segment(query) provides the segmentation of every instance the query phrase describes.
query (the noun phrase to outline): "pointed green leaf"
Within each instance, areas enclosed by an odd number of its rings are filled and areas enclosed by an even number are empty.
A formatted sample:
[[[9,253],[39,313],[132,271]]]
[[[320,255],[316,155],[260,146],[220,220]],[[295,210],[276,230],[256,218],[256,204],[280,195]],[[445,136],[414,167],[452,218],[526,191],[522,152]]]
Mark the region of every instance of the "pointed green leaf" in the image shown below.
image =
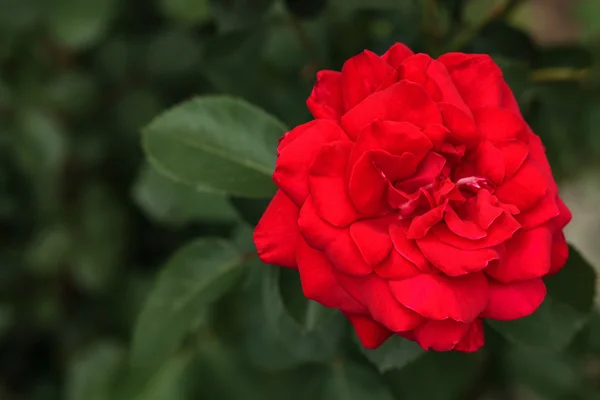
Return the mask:
[[[271,179],[275,163],[277,140],[286,132],[286,127],[272,116],[245,101],[224,96],[209,96],[190,100],[162,113],[144,129],[143,142],[147,157],[155,168],[177,181],[193,185],[201,185],[219,192],[246,197],[269,197],[274,193],[275,187]]]
[[[360,348],[367,358],[378,368],[381,373],[394,369],[400,369],[420,357],[427,353],[415,342],[403,338],[397,335],[392,335],[385,343],[375,350],[370,350],[365,348],[359,343]]]
[[[160,363],[176,351],[189,331],[191,326],[206,310],[207,306],[228,291],[240,276],[242,260],[242,256],[234,246],[221,239],[204,238],[187,245],[172,257],[158,277],[154,288],[151,292],[139,317],[133,335],[131,362],[133,366],[151,367]]]
[[[147,215],[157,222],[176,226],[195,221],[208,222],[233,223],[239,219],[236,211],[224,195],[213,193],[203,192],[195,188],[172,180],[162,175],[147,164],[143,169],[133,190],[133,195],[136,202]]]

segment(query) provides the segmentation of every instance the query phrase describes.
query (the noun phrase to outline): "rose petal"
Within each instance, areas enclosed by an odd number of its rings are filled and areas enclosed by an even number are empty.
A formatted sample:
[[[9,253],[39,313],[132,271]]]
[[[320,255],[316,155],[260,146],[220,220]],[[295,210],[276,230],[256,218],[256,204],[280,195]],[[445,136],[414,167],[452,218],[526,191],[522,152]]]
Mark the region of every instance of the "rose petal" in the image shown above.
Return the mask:
[[[450,136],[456,143],[464,143],[470,147],[475,145],[481,138],[481,135],[472,117],[459,108],[455,105],[450,103],[438,103],[439,108],[442,115],[443,123],[450,131]]]
[[[380,323],[393,332],[399,332],[413,329],[424,321],[423,317],[405,307],[396,300],[392,295],[386,281],[374,274],[366,277],[354,277],[341,273],[337,273],[336,277],[342,286],[368,308],[369,313],[374,320]]]
[[[551,265],[551,257],[552,235],[550,230],[546,225],[532,230],[526,230],[519,231],[509,240],[505,243],[506,247],[505,253],[499,261],[488,266],[485,271],[491,277],[501,282],[507,283],[520,280],[525,280],[542,277],[548,273]]]
[[[401,255],[394,249],[391,250],[387,258],[375,267],[375,273],[379,276],[387,280],[398,280],[410,278],[420,274],[421,272],[414,264]]]
[[[371,266],[375,266],[384,260],[388,255],[392,248],[392,242],[389,233],[390,218],[380,218],[378,219],[369,219],[357,221],[351,225],[349,231],[352,238],[356,244],[365,261]]]
[[[522,118],[509,111],[497,108],[483,108],[477,110],[474,114],[476,123],[485,139],[493,143],[517,140],[527,134],[525,123]]]
[[[426,235],[431,228],[442,220],[447,206],[444,204],[432,209],[424,214],[413,218],[410,224],[409,228],[407,232],[407,237],[410,239],[416,239],[421,238]]]
[[[474,352],[480,349],[484,344],[484,333],[483,324],[481,318],[476,320],[470,324],[470,328],[460,342],[455,346],[454,350],[456,351],[469,353]]]
[[[392,332],[383,326],[367,316],[362,315],[345,313],[345,315],[349,320],[351,322],[358,337],[364,347],[370,349],[376,349],[388,339],[392,334]]]
[[[486,140],[482,142],[476,153],[476,176],[487,178],[495,184],[499,185],[503,182],[505,175],[505,161],[502,152],[494,146],[491,142]]]
[[[432,273],[436,271],[419,249],[414,240],[409,239],[404,229],[398,224],[392,224],[389,228],[390,236],[392,240],[394,247],[398,253],[420,269],[423,273]]]
[[[370,151],[363,154],[353,167],[348,187],[348,191],[351,201],[359,212],[367,216],[376,216],[384,213],[387,207],[386,196],[386,190],[389,183],[385,175],[378,167],[373,160],[373,153]]]
[[[381,58],[389,64],[394,68],[398,68],[403,61],[408,57],[414,54],[410,48],[405,45],[401,43],[396,43],[390,47],[390,48]]]
[[[449,318],[459,322],[472,322],[487,307],[488,295],[488,282],[483,273],[478,272],[456,277],[448,277],[438,274],[422,274],[410,279],[389,282],[393,296],[403,305],[428,319],[437,320],[444,320]]]
[[[484,229],[488,229],[495,220],[503,214],[503,209],[497,206],[497,198],[491,194],[488,190],[482,188],[477,194],[475,206],[476,218],[478,225]]]
[[[517,141],[498,143],[495,146],[502,154],[504,160],[505,170],[504,179],[510,179],[521,166],[527,157],[529,151],[527,146],[525,143]]]
[[[412,154],[420,161],[428,152],[432,147],[432,143],[422,131],[414,125],[408,122],[386,121],[381,121],[377,120],[365,127],[360,134],[352,151],[350,158],[351,165],[358,160],[363,154],[369,150],[384,150],[393,155],[402,155],[407,152]]]
[[[367,309],[339,285],[333,273],[332,267],[323,253],[311,247],[302,239],[299,239],[298,244],[296,257],[303,291],[306,297],[319,303],[327,307],[340,309],[345,312],[360,314],[365,314]]]
[[[309,196],[304,203],[300,211],[298,222],[300,233],[310,246],[323,251],[325,247],[339,236],[343,229],[335,227],[322,219],[318,214],[312,200],[312,196]]]
[[[547,275],[549,275],[559,272],[566,263],[568,259],[569,253],[569,248],[564,235],[563,231],[558,231],[554,233],[553,238],[551,254],[551,267]]]
[[[263,263],[277,265],[290,268],[296,268],[295,251],[299,239],[298,224],[299,209],[293,201],[279,189],[271,201],[264,214],[255,229],[253,238],[260,258]]]
[[[328,119],[339,120],[344,113],[344,107],[342,95],[341,84],[342,74],[336,71],[322,70],[317,73],[317,79],[310,96],[307,101],[307,105],[314,118],[319,119]]]
[[[309,186],[315,208],[320,216],[325,220],[335,226],[341,227],[346,226],[358,218],[358,213],[354,207],[349,197],[345,179],[347,162],[352,146],[352,142],[340,142],[328,143],[322,147],[309,170]]]
[[[459,92],[468,106],[473,110],[485,107],[498,107],[502,105],[504,90],[503,84],[504,80],[500,69],[488,55],[478,54],[452,53],[447,53],[438,58],[438,61],[442,63],[447,69]]]
[[[507,321],[521,318],[530,315],[538,308],[545,298],[546,292],[546,288],[541,278],[508,283],[505,284],[498,282],[493,279],[489,280],[489,299],[487,308],[483,312],[482,317],[496,320]]]
[[[308,169],[323,145],[334,141],[347,140],[347,136],[337,124],[329,120],[316,120],[302,125],[290,132],[290,139],[286,138],[286,142],[279,145],[281,149],[277,160],[273,178],[278,187],[284,191],[296,204],[301,205],[308,195]],[[298,130],[302,134],[295,134]]]
[[[486,267],[492,261],[500,258],[498,251],[492,248],[488,248],[464,250],[445,243],[439,240],[435,235],[430,234],[422,238],[416,240],[417,245],[427,259],[442,272],[449,276],[460,276],[474,272],[480,271]]]
[[[446,161],[444,157],[434,152],[429,152],[417,168],[413,176],[409,178],[396,183],[395,188],[402,191],[410,193],[415,192],[418,188],[429,185],[432,185],[436,179],[441,173],[446,163]]]
[[[524,213],[520,213],[516,218],[523,227],[525,229],[529,229],[534,228],[543,224],[560,215],[560,211],[557,202],[557,198],[555,194],[547,192],[536,204]]]
[[[445,218],[446,224],[451,231],[458,235],[467,239],[475,240],[483,238],[487,236],[487,232],[476,224],[470,221],[462,220],[456,213],[453,209],[449,207],[446,211]]]
[[[332,266],[337,270],[352,275],[364,276],[373,272],[373,268],[363,259],[363,257],[351,235],[350,230],[347,228],[342,230],[335,240],[332,241],[325,249],[325,253]]]
[[[546,177],[531,159],[527,159],[512,178],[506,181],[496,189],[495,194],[502,203],[513,204],[518,207],[520,211],[525,211],[535,205],[546,193],[548,186]]]
[[[506,212],[502,213],[487,230],[486,236],[478,240],[467,239],[454,233],[446,226],[440,224],[432,229],[431,232],[438,240],[455,248],[469,251],[488,248],[496,246],[510,239],[522,226],[515,220],[513,216]]]
[[[462,339],[467,333],[473,323],[465,323],[449,320],[437,321],[430,320],[421,325],[414,330],[415,339],[424,350],[432,350],[444,352],[452,350]]]
[[[361,53],[347,60],[342,67],[342,89],[344,105],[346,111],[351,109],[373,92],[384,89],[397,81],[398,75],[397,71],[384,60],[370,51],[366,50]]]
[[[365,127],[377,119],[393,121],[405,121],[422,128],[431,124],[440,124],[442,120],[438,108],[425,91],[417,84],[407,81],[400,81],[381,91],[372,94],[344,115],[341,120],[342,126],[350,137],[355,139]]]

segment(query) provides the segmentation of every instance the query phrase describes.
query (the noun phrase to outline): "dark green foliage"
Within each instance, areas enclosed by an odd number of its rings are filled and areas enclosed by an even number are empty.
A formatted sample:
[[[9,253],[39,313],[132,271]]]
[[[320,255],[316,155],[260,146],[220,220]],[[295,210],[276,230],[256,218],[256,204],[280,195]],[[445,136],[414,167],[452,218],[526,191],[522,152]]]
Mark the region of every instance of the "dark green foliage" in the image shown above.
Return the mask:
[[[251,233],[276,189],[271,179],[278,139],[286,130],[311,118],[305,105],[318,69],[340,69],[346,59],[367,48],[381,53],[397,40],[432,55],[459,50],[488,53],[499,63],[530,125],[543,139],[556,177],[566,183],[584,171],[597,169],[600,152],[600,11],[597,0],[583,0],[578,10],[584,34],[581,42],[550,48],[539,45],[526,30],[516,27],[500,6],[519,1],[457,0],[0,0],[0,400],[20,400],[355,399],[392,400],[513,399],[516,387],[525,387],[548,399],[599,399],[600,318],[592,306],[594,274],[585,260],[573,249],[569,267],[547,280],[549,299],[536,314],[520,321],[486,325],[486,348],[477,354],[426,354],[415,343],[396,337],[376,351],[363,350],[342,315],[305,299],[295,272],[261,264],[256,258]]]

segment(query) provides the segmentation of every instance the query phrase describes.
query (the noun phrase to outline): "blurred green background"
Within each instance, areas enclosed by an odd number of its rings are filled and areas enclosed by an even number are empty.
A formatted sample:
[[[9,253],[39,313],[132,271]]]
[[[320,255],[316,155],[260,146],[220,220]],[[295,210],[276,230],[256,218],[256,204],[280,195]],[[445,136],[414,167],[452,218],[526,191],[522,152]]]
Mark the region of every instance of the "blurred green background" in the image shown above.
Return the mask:
[[[421,354],[412,347],[398,347],[370,357],[385,374],[379,376],[355,344],[346,324],[328,316],[324,325],[304,326],[301,332],[338,338],[353,363],[347,364],[321,338],[300,351],[284,351],[288,325],[274,333],[263,327],[259,293],[253,280],[262,267],[253,268],[227,297],[207,295],[215,306],[191,313],[185,321],[197,328],[177,351],[154,364],[147,360],[131,367],[128,351],[138,316],[157,276],[178,248],[200,237],[231,238],[244,255],[254,252],[248,234],[269,200],[239,199],[201,192],[165,178],[146,163],[140,143],[140,129],[162,111],[196,95],[223,93],[240,97],[270,112],[291,128],[311,118],[305,106],[317,69],[340,69],[345,60],[366,48],[381,53],[397,40],[434,55],[451,50],[490,53],[500,65],[529,122],[546,144],[550,161],[575,217],[567,238],[593,263],[600,265],[600,181],[597,174],[600,147],[600,1],[455,0],[0,0],[0,400],[241,399],[325,398],[330,399],[600,399],[600,325],[597,313],[571,344],[567,353],[556,354],[510,347],[492,332],[487,337],[489,351],[483,355]],[[296,276],[281,274],[283,300],[276,296],[292,318],[302,305]],[[226,245],[214,238],[181,251],[173,262],[194,258],[194,252]],[[161,324],[161,314],[143,317],[151,323]],[[154,334],[168,336],[170,326],[161,326]]]

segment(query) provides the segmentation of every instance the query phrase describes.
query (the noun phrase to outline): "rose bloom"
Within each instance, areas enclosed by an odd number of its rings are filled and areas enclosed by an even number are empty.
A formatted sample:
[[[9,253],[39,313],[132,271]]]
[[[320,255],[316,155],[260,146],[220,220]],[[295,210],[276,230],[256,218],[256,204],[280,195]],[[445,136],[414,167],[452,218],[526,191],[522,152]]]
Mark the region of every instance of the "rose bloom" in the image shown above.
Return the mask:
[[[482,318],[504,321],[513,320],[532,314],[545,299],[546,289],[542,278],[559,270],[567,261],[568,249],[562,230],[572,217],[560,198],[542,144],[524,120],[499,67],[486,55],[448,53],[435,60],[425,54],[415,54],[403,44],[395,44],[381,57],[367,50],[345,62],[341,72],[321,70],[307,104],[315,119],[288,132],[281,138],[273,178],[279,189],[256,228],[254,238],[260,258],[265,263],[298,269],[305,296],[327,307],[340,309],[348,318],[365,348],[376,348],[393,334],[418,342],[425,350],[472,352],[484,344]]]

